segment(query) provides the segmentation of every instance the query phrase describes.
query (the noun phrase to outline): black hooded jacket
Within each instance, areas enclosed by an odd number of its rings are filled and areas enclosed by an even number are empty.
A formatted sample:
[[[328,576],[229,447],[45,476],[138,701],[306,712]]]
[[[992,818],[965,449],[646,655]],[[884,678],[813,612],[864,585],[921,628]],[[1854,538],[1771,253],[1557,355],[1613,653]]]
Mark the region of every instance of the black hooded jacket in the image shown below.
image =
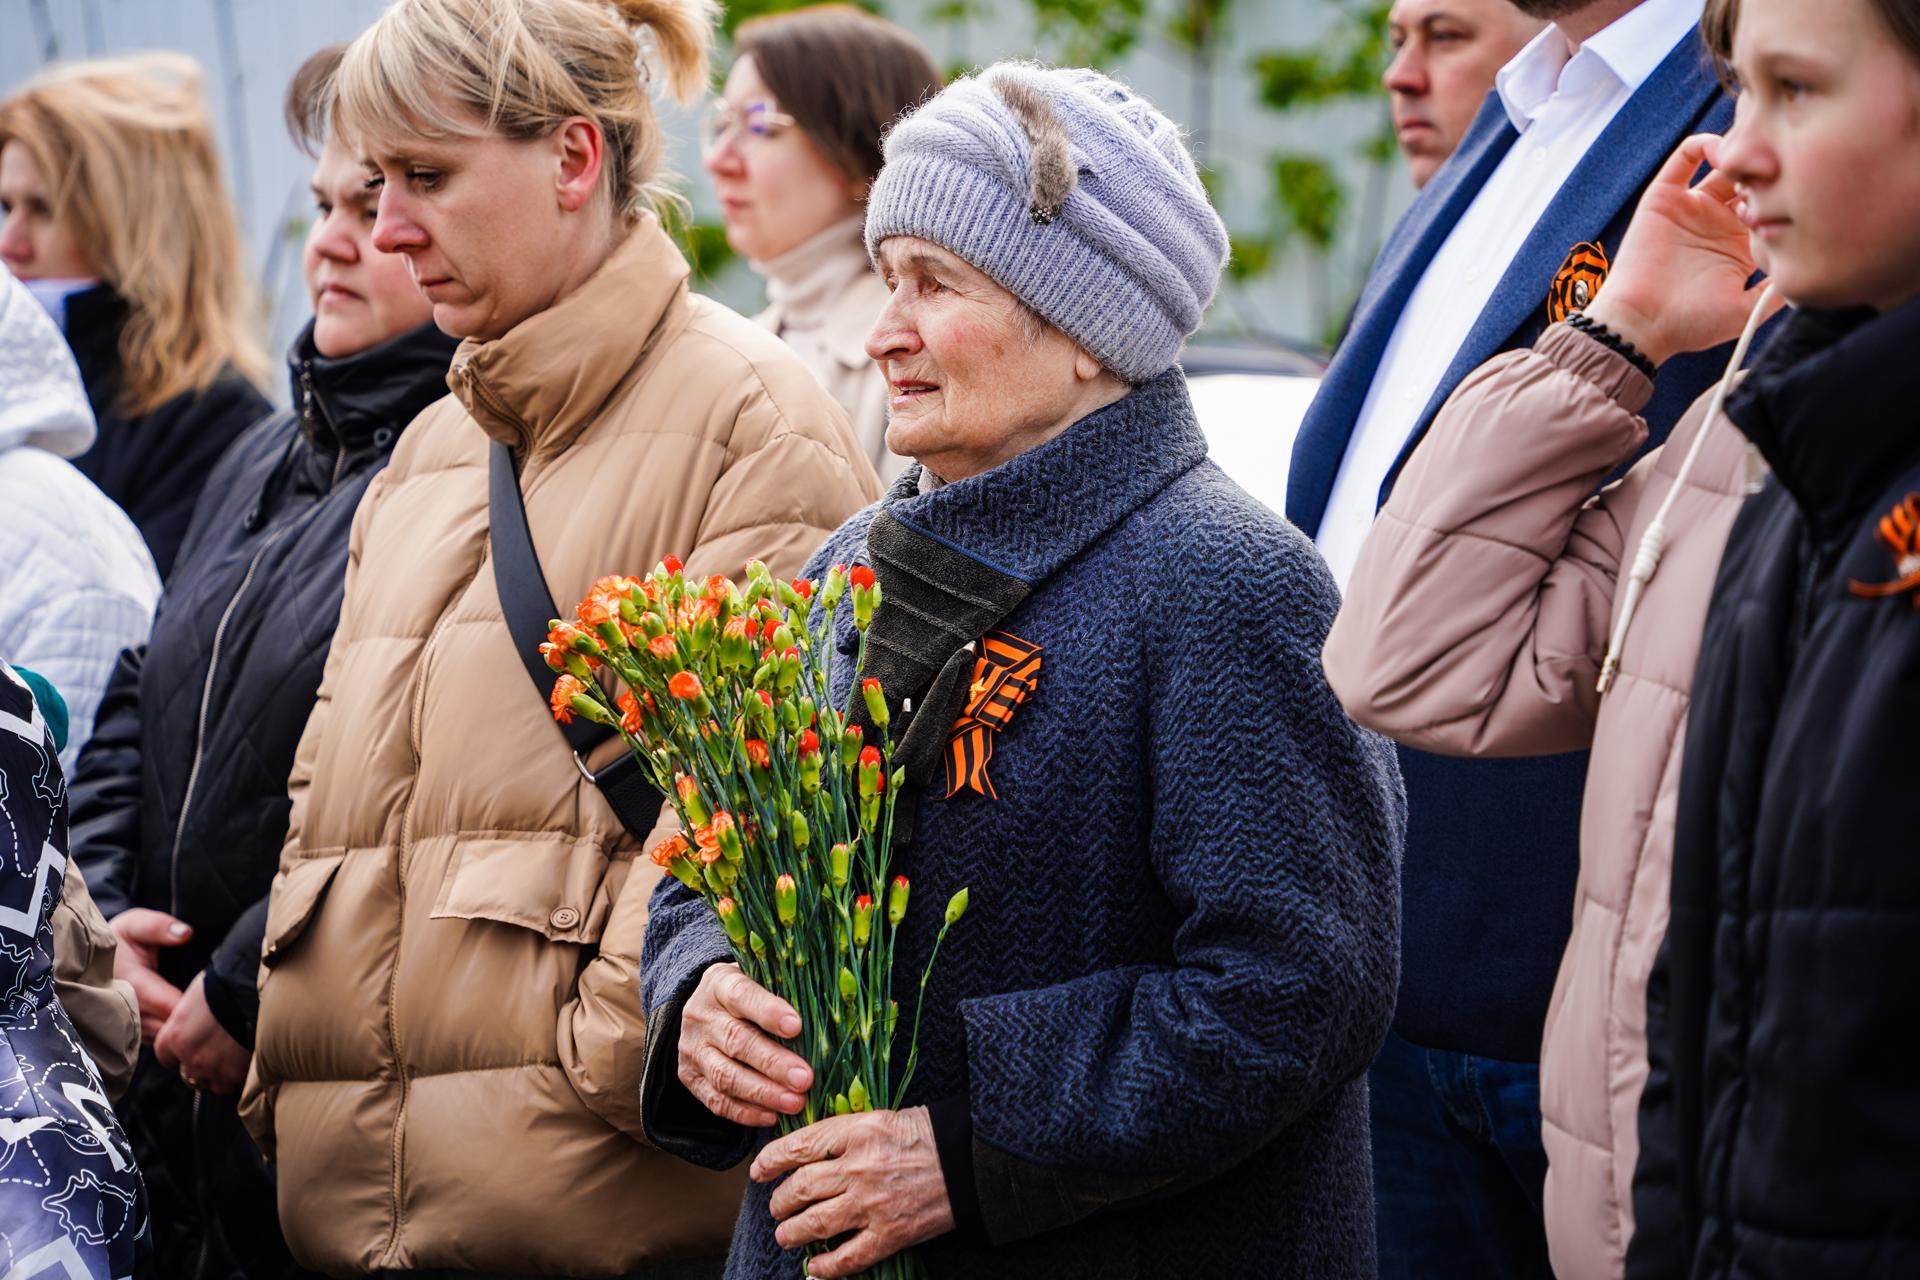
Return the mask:
[[[408,422],[447,390],[444,376],[456,343],[429,324],[355,357],[332,360],[313,352],[310,327],[296,344],[292,367],[296,411],[273,415],[243,435],[210,476],[145,646],[122,653],[76,771],[73,826],[76,856],[98,903],[109,917],[135,905],[167,911],[194,926],[193,941],[162,956],[161,973],[181,988],[206,966],[208,1004],[240,1042],[251,1045],[260,934],[289,814],[287,778],[316,693],[342,599],[350,527],[357,503]]]
[[[127,304],[110,286],[102,285],[72,295],[66,302],[65,334],[75,358],[99,428],[94,445],[74,461],[76,466],[129,515],[143,535],[163,581],[169,574],[202,488],[215,464],[240,434],[271,412],[271,405],[254,385],[232,370],[203,390],[180,394],[140,417],[126,417],[119,402],[123,386],[119,344],[127,318]]]
[[[1920,848],[1913,797],[1920,722],[1920,301],[1890,312],[1800,313],[1788,319],[1727,408],[1770,465],[1774,475],[1736,520],[1714,591],[1693,691],[1678,803],[1670,928],[1648,992],[1650,1075],[1643,1099],[1628,1280],[1801,1280],[1810,1277],[1886,1280],[1920,1275]]]
[[[208,1009],[236,1040],[251,1047],[258,1006],[256,981],[268,899],[289,817],[287,783],[298,741],[312,709],[342,602],[351,522],[362,495],[411,419],[447,391],[445,376],[456,343],[429,324],[352,358],[323,359],[303,332],[291,357],[295,410],[262,420],[235,443],[207,480],[145,646],[122,653],[72,784],[74,855],[103,911],[110,917],[134,906],[164,910],[193,926],[189,942],[159,951],[159,972],[182,990],[201,972]],[[121,1110],[152,1197],[159,1273],[185,1280],[289,1280],[309,1274],[294,1265],[278,1230],[272,1177],[238,1120],[232,1098],[190,1091],[146,1051]]]

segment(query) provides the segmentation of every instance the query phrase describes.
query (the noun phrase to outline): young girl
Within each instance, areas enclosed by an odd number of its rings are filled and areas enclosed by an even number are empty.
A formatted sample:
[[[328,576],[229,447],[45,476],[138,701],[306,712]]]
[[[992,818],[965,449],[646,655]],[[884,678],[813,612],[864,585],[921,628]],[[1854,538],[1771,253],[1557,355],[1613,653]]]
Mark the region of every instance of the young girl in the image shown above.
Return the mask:
[[[1703,397],[1666,443],[1593,501],[1593,491],[1645,443],[1645,426],[1635,415],[1666,358],[1726,342],[1788,300],[1808,308],[1874,305],[1879,311],[1852,342],[1894,331],[1900,301],[1920,292],[1912,202],[1920,190],[1913,84],[1920,46],[1913,3],[1714,0],[1702,25],[1723,64],[1731,57],[1743,84],[1739,118],[1726,139],[1690,139],[1647,193],[1605,284],[1580,317],[1549,329],[1533,349],[1495,359],[1461,386],[1411,460],[1365,549],[1324,655],[1330,680],[1356,718],[1428,750],[1494,755],[1591,749],[1573,932],[1559,977],[1542,1050],[1544,1141],[1551,1161],[1545,1203],[1555,1269],[1566,1280],[1620,1276],[1632,1231],[1639,1105],[1648,1074],[1647,984],[1663,934],[1696,663],[1720,558],[1743,502],[1777,458],[1742,435],[1752,398],[1726,385]],[[1769,345],[1749,388],[1823,350],[1797,314]],[[1898,400],[1866,395],[1872,413],[1898,413]],[[1775,42],[1735,50],[1734,29]],[[1794,23],[1812,32],[1803,40],[1777,33]],[[1688,783],[1713,786],[1689,760]],[[1854,381],[1863,394],[1885,371]],[[1767,272],[1773,296],[1749,282]],[[1715,172],[1693,184],[1703,161]]]

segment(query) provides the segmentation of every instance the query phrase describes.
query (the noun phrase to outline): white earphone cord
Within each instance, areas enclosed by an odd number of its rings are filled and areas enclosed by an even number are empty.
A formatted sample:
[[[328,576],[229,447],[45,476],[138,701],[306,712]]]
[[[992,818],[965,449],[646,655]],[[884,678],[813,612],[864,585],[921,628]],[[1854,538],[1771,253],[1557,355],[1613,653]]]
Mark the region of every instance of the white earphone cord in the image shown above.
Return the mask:
[[[1716,387],[1706,415],[1668,491],[1638,545],[1621,606],[1597,683],[1597,692],[1604,696],[1613,684],[1625,640],[1646,587],[1658,568],[1668,537],[1667,520],[1694,467],[1710,434],[1716,429],[1732,380],[1742,367],[1752,341],[1775,292],[1771,282],[1763,290],[1750,315],[1728,363],[1726,373]]]

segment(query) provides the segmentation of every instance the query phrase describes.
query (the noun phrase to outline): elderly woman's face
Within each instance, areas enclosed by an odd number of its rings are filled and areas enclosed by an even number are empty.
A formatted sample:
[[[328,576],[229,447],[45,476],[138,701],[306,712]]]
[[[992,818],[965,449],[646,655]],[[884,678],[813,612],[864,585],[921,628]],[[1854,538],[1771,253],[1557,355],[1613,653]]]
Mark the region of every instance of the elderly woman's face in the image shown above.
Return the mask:
[[[947,250],[920,238],[899,236],[881,242],[879,265],[891,297],[867,339],[867,353],[880,365],[891,389],[887,446],[896,454],[916,458],[943,480],[953,481],[986,471],[1051,438],[1112,395],[1090,396],[1091,387],[1102,382],[1121,387],[1059,330],[1036,320],[1009,291]]]
[[[515,140],[500,137],[382,140],[373,144],[366,159],[378,203],[371,244],[378,252],[404,255],[416,287],[432,304],[434,321],[446,334],[486,341],[500,337],[523,320],[552,306],[581,282],[605,257],[605,246],[589,247],[597,228],[578,216],[599,176],[598,134],[593,134],[590,157],[576,154],[577,129],[572,124],[543,139]],[[582,189],[582,163],[590,168]]]

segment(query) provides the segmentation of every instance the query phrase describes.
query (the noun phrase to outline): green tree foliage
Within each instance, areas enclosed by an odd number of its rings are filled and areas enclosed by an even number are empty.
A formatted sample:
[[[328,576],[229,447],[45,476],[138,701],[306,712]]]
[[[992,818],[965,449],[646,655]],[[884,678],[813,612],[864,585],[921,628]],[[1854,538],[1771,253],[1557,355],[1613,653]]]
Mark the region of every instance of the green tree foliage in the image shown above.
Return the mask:
[[[1229,173],[1265,176],[1261,218],[1252,225],[1230,227],[1233,249],[1227,277],[1238,285],[1252,284],[1296,257],[1307,263],[1311,313],[1323,339],[1334,334],[1383,236],[1387,178],[1397,152],[1383,105],[1379,127],[1357,145],[1282,146],[1263,140],[1248,145],[1244,126],[1229,138],[1216,128],[1216,96],[1222,83],[1251,76],[1260,108],[1289,120],[1312,119],[1316,113],[1356,101],[1383,99],[1379,76],[1391,55],[1386,36],[1387,3],[1376,0],[1316,0],[1327,11],[1326,25],[1309,44],[1249,50],[1240,47],[1235,11],[1259,0],[1020,0],[1037,41],[1034,56],[1060,64],[1114,65],[1128,56],[1173,56],[1183,68],[1188,92],[1186,104],[1167,103],[1189,129],[1208,189],[1219,203],[1226,193]],[[924,33],[939,30],[955,75],[973,66],[977,37],[1006,10],[995,0],[863,0],[863,7],[908,22]],[[698,274],[711,279],[733,258],[719,226],[692,223],[677,230]],[[725,24],[728,35],[749,18],[801,7],[809,0],[729,0]],[[1259,317],[1237,309],[1240,324],[1260,329]],[[1336,261],[1345,238],[1350,262]]]

